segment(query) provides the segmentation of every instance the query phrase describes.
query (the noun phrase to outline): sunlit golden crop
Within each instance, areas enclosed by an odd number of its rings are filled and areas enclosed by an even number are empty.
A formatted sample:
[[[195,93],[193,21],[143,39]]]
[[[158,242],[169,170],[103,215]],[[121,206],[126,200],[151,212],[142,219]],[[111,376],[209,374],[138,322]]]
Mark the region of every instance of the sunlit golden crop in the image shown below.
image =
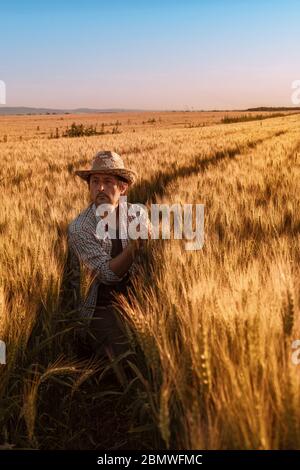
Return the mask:
[[[215,113],[211,116],[189,113],[118,114],[120,133],[90,137],[47,139],[51,131],[61,130],[79,117],[57,116],[0,117],[0,188],[1,192],[0,233],[0,338],[7,343],[7,365],[0,365],[0,445],[22,448],[114,448],[125,448],[137,440],[147,448],[210,449],[275,449],[300,448],[300,367],[291,362],[292,340],[299,339],[300,243],[300,115],[295,115],[237,124],[219,124]],[[102,149],[115,150],[140,176],[129,197],[135,202],[196,203],[205,204],[205,242],[202,250],[189,252],[184,249],[184,240],[152,240],[130,305],[123,299],[126,312],[124,316],[135,353],[127,357],[132,383],[114,390],[120,395],[105,395],[101,373],[108,364],[76,357],[75,332],[80,320],[72,305],[73,295],[68,275],[66,226],[88,203],[87,186],[74,175],[74,170],[87,166],[95,152]],[[105,117],[87,117],[85,122],[98,122],[114,123],[117,119],[113,114]]]

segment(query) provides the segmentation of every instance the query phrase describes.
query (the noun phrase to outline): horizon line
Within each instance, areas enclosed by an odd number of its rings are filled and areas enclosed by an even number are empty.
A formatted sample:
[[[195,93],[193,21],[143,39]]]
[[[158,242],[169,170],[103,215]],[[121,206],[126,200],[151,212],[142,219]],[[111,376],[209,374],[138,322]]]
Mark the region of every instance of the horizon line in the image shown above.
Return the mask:
[[[211,109],[194,109],[192,106],[187,109],[181,108],[167,109],[151,108],[153,109],[141,108],[100,108],[81,107],[71,108],[55,108],[28,106],[10,106],[0,105],[0,114],[4,115],[6,110],[7,112],[14,111],[35,111],[37,115],[39,110],[43,114],[47,112],[57,114],[66,114],[79,113],[83,114],[88,113],[102,113],[135,112],[233,112],[258,111],[281,110],[294,111],[300,110],[300,106],[258,106],[247,108],[219,109],[215,108]],[[16,114],[22,114],[21,112]]]

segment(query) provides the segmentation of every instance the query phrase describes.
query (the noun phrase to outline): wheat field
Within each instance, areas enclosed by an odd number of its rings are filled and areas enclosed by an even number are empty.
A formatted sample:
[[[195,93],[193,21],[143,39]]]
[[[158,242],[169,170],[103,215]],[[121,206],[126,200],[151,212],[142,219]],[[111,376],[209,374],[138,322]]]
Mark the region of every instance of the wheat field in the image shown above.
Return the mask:
[[[108,123],[120,119],[121,132],[88,137],[47,139],[52,129],[65,127],[67,116],[24,116],[0,118],[0,184],[2,199],[0,218],[0,339],[7,343],[7,365],[0,365],[0,447],[5,448],[74,449],[123,449],[134,448],[165,449],[300,449],[300,367],[292,363],[292,341],[300,339],[299,318],[300,272],[300,116],[295,114],[261,121],[221,124],[215,116],[196,116],[192,113],[146,114],[106,117]],[[68,224],[88,203],[87,189],[73,171],[88,165],[94,153],[101,149],[113,149],[138,173],[139,178],[128,199],[149,205],[154,202],[204,204],[204,247],[198,251],[185,251],[184,240],[150,240],[140,275],[137,279],[129,301],[122,298],[123,320],[131,340],[131,350],[122,358],[131,374],[128,383],[123,386],[113,379],[118,373],[119,362],[112,365],[103,359],[79,357],[76,348],[76,334],[81,322],[72,304],[74,295],[68,279],[68,251],[66,231]],[[82,293],[86,282],[83,274]]]

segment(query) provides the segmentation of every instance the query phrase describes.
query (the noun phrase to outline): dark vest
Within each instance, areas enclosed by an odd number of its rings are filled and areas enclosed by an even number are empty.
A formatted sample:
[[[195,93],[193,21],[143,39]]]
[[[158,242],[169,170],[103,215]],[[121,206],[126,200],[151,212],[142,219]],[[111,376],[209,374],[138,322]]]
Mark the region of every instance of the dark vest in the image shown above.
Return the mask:
[[[118,283],[114,285],[106,285],[100,282],[98,289],[97,301],[96,306],[106,306],[111,304],[115,299],[113,293],[121,293],[126,295],[128,286],[130,285],[130,276],[127,272],[123,279]],[[113,258],[120,254],[123,250],[121,239],[119,239],[119,232],[117,229],[117,238],[112,240],[112,249],[111,254],[112,258]]]

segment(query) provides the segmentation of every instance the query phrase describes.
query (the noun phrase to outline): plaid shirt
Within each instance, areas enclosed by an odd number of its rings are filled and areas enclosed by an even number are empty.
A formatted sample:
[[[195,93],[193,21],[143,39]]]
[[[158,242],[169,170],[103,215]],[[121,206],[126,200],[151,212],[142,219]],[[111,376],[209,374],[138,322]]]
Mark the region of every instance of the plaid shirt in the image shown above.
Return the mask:
[[[70,254],[70,266],[74,281],[73,285],[77,294],[77,301],[79,301],[79,312],[82,317],[89,318],[93,316],[97,300],[98,288],[100,282],[104,284],[111,285],[116,284],[122,280],[126,273],[121,277],[117,276],[109,267],[109,263],[111,259],[112,242],[110,238],[99,239],[96,234],[96,228],[98,223],[101,219],[96,214],[96,207],[93,202],[71,222],[68,227],[68,239]],[[88,294],[84,300],[80,299],[80,264],[83,263],[93,277]],[[120,220],[121,226],[132,221],[136,215],[128,215],[128,217]],[[137,264],[135,260],[130,267],[128,272],[131,276],[137,269]],[[120,240],[124,249],[128,244],[128,238],[124,238]],[[146,222],[151,232],[151,225],[149,221],[147,213],[145,211]],[[128,210],[131,205],[130,203],[125,203]]]

